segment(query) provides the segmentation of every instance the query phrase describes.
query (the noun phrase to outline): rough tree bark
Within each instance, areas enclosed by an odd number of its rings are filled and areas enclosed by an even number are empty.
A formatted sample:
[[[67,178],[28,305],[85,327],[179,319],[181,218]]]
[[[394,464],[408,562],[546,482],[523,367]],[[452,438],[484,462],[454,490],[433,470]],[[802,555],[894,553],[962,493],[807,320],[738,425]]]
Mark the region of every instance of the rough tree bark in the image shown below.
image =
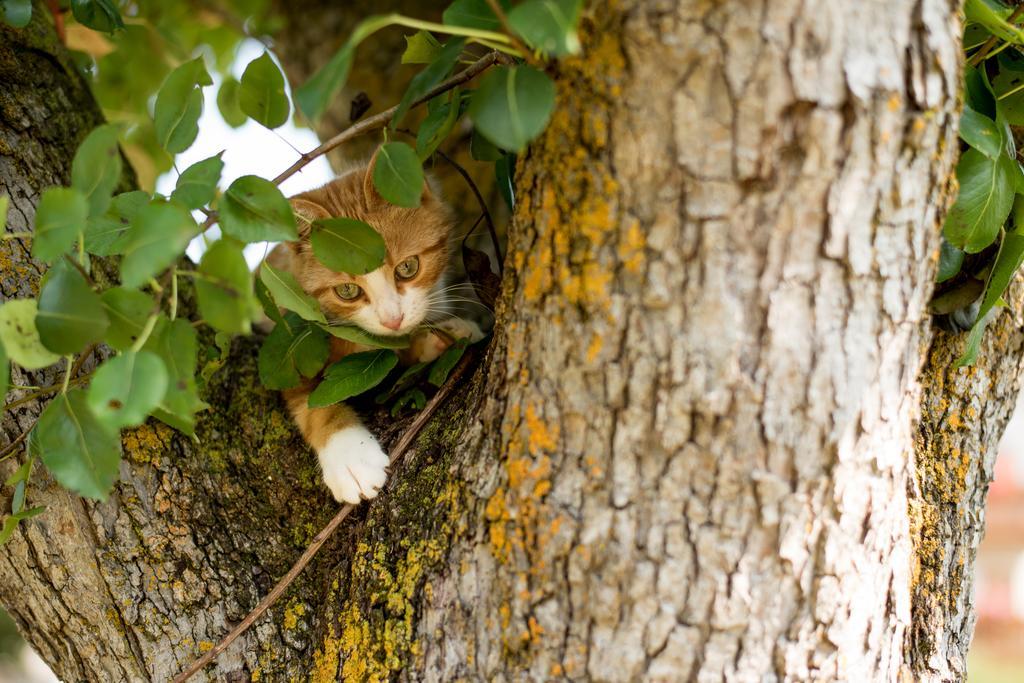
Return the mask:
[[[206,671],[209,680],[383,680],[509,680],[558,678],[608,680],[958,680],[971,628],[970,583],[993,447],[1017,395],[1022,342],[1017,317],[1003,315],[976,370],[951,369],[959,339],[933,334],[926,313],[956,142],[959,29],[953,0],[896,0],[841,3],[768,0],[751,3],[623,0],[587,10],[583,56],[558,65],[559,105],[551,126],[523,159],[497,334],[477,377],[432,425],[384,495],[344,528],[275,609]],[[249,610],[334,510],[275,396],[258,388],[251,341],[239,340],[228,365],[208,385],[205,399],[218,408],[201,419],[195,444],[156,424],[126,434],[122,481],[104,504],[82,503],[38,474],[30,502],[49,506],[46,514],[26,523],[0,554],[0,597],[43,656],[68,680],[165,680]],[[66,181],[73,146],[96,120],[95,107],[44,24],[37,21],[25,32],[0,31],[0,141],[0,181],[15,201],[11,230],[27,229],[41,188]],[[4,297],[30,294],[39,273],[21,244],[2,244]],[[4,415],[7,440],[26,428],[39,406]]]

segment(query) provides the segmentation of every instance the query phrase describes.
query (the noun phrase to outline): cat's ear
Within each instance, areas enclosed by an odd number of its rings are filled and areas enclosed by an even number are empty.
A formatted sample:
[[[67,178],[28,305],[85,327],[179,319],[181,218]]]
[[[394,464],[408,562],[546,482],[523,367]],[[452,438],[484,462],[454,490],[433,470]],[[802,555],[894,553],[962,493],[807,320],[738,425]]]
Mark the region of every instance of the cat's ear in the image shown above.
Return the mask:
[[[380,147],[377,148],[365,172],[363,180],[363,191],[368,210],[388,204],[387,200],[381,196],[376,187],[373,180],[373,176],[380,154]],[[421,205],[426,203],[434,197],[429,183],[425,178],[420,201]]]
[[[305,241],[308,237],[311,231],[311,225],[316,220],[329,218],[330,214],[324,207],[317,203],[308,199],[299,197],[296,197],[289,200],[295,214],[299,237],[299,241]]]

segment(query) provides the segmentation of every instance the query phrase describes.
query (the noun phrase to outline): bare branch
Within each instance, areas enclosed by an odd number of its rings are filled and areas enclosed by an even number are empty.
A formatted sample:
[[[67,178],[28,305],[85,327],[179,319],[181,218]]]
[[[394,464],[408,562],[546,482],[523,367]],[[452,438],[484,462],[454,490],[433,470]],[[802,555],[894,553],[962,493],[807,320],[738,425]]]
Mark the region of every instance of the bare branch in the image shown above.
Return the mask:
[[[301,556],[264,599],[226,636],[215,646],[198,659],[189,667],[173,679],[171,683],[183,683],[200,671],[226,649],[239,637],[244,633],[275,603],[312,559],[321,547],[356,506],[347,503],[341,509],[314,538]],[[454,386],[472,362],[473,352],[467,352],[448,379],[405,431],[392,449],[390,455],[390,462],[393,466],[401,459],[428,420],[448,396]]]

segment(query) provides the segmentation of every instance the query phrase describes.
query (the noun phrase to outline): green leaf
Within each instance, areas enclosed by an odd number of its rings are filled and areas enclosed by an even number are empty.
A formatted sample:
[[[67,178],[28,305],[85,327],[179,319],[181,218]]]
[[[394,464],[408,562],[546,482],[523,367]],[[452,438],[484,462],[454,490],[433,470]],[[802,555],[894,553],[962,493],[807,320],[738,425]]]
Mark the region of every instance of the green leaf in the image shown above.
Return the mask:
[[[122,159],[118,144],[119,130],[116,125],[106,124],[93,129],[77,149],[72,166],[72,187],[79,190],[87,199],[89,206],[89,216],[100,216],[110,207],[112,193],[120,181],[122,170]]]
[[[31,0],[0,0],[0,15],[7,24],[15,28],[23,28],[29,24],[32,14],[32,4]]]
[[[429,113],[420,125],[417,132],[416,149],[417,155],[422,162],[428,159],[452,131],[459,117],[459,105],[450,103],[445,103]]]
[[[131,224],[123,257],[120,264],[121,281],[124,286],[132,288],[138,287],[174,263],[182,254],[192,238],[199,230],[189,211],[176,202],[157,200],[142,208],[136,215]]]
[[[381,235],[366,222],[350,218],[329,218],[314,221],[311,228],[311,242],[314,255],[325,266],[335,271],[358,275],[369,273],[383,265],[387,252],[385,243]]]
[[[958,368],[975,364],[977,358],[987,325],[998,315],[1000,309],[992,309],[984,316],[979,318],[972,327],[967,340],[963,354],[955,361],[955,366]]]
[[[528,66],[502,67],[492,70],[484,76],[479,87],[474,94],[468,110],[469,115],[479,131],[500,148],[519,151],[544,130],[553,110],[555,102],[555,85],[545,73]]]
[[[309,396],[308,405],[312,407],[324,407],[357,395],[372,388],[381,382],[398,362],[398,356],[391,350],[375,350],[348,355],[328,367],[322,380]]]
[[[258,368],[261,381],[267,388],[279,390],[295,387],[300,383],[302,376],[311,377],[316,375],[327,361],[330,349],[329,337],[318,327],[302,320],[293,313],[287,313],[286,324],[277,324],[265,340],[258,355]]]
[[[438,387],[442,386],[450,373],[464,354],[469,344],[469,338],[463,338],[457,340],[436,359],[432,365],[428,379],[429,383]]]
[[[377,190],[385,200],[397,206],[409,208],[414,208],[419,206],[424,190],[425,182],[422,165],[415,151],[407,144],[400,142],[390,142],[382,145],[378,150],[373,170],[373,181]]]
[[[992,88],[984,71],[975,67],[966,67],[964,71],[966,104],[976,111],[994,120],[997,113],[996,100]]]
[[[2,343],[0,343],[0,400],[6,395],[9,386],[10,372],[10,364],[6,352]]]
[[[290,104],[286,94],[284,76],[267,51],[263,55],[249,63],[242,76],[237,97],[241,110],[255,121],[270,129],[279,127],[287,121],[290,110]]]
[[[473,130],[469,149],[473,159],[481,161],[497,161],[502,158],[503,152],[499,149],[477,130]]]
[[[217,105],[222,117],[227,124],[233,128],[237,128],[244,124],[248,119],[247,115],[242,110],[239,103],[239,94],[240,84],[235,78],[227,77],[222,83],[218,91],[217,100]]]
[[[326,323],[326,319],[323,314],[316,299],[304,291],[295,278],[290,272],[273,268],[267,262],[263,262],[260,267],[260,279],[267,288],[278,306],[295,312],[301,318],[315,322]]]
[[[87,395],[87,404],[97,419],[113,429],[141,425],[151,411],[157,407],[165,395],[168,383],[168,373],[160,357],[150,352],[141,351],[124,353],[103,363],[96,371],[91,381]]]
[[[21,521],[27,519],[37,516],[46,510],[46,506],[39,506],[25,510],[21,510],[7,517],[4,521],[2,528],[0,528],[0,546],[9,541],[15,530]]]
[[[42,342],[49,350],[64,355],[77,353],[87,345],[101,340],[109,325],[109,321],[99,296],[90,287],[82,275],[74,268],[66,266],[52,269],[39,297],[36,325]]]
[[[209,407],[199,398],[195,378],[197,359],[197,334],[189,321],[181,318],[171,321],[162,316],[142,349],[159,355],[168,373],[168,383],[166,392],[158,407],[153,411],[153,415],[170,426],[189,435],[194,434],[195,413]]]
[[[977,112],[965,105],[961,116],[959,132],[961,137],[966,143],[993,160],[1003,153],[1000,134],[995,121]]]
[[[71,0],[71,9],[76,20],[87,27],[104,32],[113,33],[115,29],[124,29],[124,24],[116,5],[112,0]]]
[[[994,35],[1010,43],[1020,45],[1024,44],[1024,32],[1008,22],[1007,18],[1011,12],[1010,8],[992,0],[966,0],[964,4],[964,13],[968,22],[981,24]]]
[[[202,56],[183,64],[171,72],[158,92],[154,112],[154,121],[158,143],[171,154],[182,152],[192,145],[198,133],[198,122],[203,109],[203,94],[199,86],[211,85],[212,81],[205,67]]]
[[[348,39],[326,64],[322,67],[305,83],[294,91],[295,102],[304,115],[313,122],[317,122],[337,94],[346,83],[355,49],[361,41],[378,30],[391,24],[393,17],[389,15],[368,17],[358,24]]]
[[[200,313],[203,319],[215,329],[230,333],[248,334],[250,330],[251,315],[253,310],[252,289],[252,277],[240,246],[231,240],[223,239],[213,244],[203,255],[198,271],[203,276],[196,278],[195,285]]]
[[[579,0],[528,0],[512,8],[508,15],[509,26],[531,47],[552,56],[562,56],[579,53],[580,43],[576,30],[581,3]]]
[[[1004,234],[997,256],[990,272],[981,306],[978,313],[979,318],[984,317],[996,304],[1007,288],[1024,261],[1024,196],[1017,195],[1013,206],[1015,228]]]
[[[444,24],[480,29],[490,31],[499,31],[502,27],[500,21],[488,4],[486,0],[454,0],[444,12],[441,18]],[[508,2],[502,2],[503,7],[507,10]]]
[[[442,49],[435,60],[433,61],[412,79],[401,100],[395,112],[389,125],[392,130],[397,129],[413,102],[425,95],[448,75],[456,64],[465,44],[465,38],[453,38]]]
[[[60,356],[50,351],[42,344],[36,325],[37,303],[36,299],[18,299],[8,301],[0,307],[0,339],[8,356],[13,362],[26,369],[33,370],[49,366],[60,360]]]
[[[1015,126],[1024,126],[1024,88],[1018,90],[1024,83],[1024,75],[1020,72],[1012,72],[1006,71],[997,75],[994,81],[995,90],[999,97],[998,104],[998,111],[1005,118],[1007,122]]]
[[[261,278],[254,279],[254,290],[257,298],[266,316],[271,320],[277,324],[283,324],[283,318],[278,307],[274,302],[267,287],[263,282]]]
[[[24,503],[26,485],[31,476],[35,460],[35,456],[30,456],[4,483],[5,486],[14,486],[15,490],[11,505],[11,513],[16,514],[22,511]]]
[[[409,389],[417,383],[430,365],[430,363],[424,362],[418,362],[408,367],[407,367],[388,390],[380,393],[375,399],[375,403],[382,405],[396,395]]]
[[[1014,197],[1016,177],[1020,173],[1015,161],[1003,155],[994,161],[975,149],[969,149],[961,158],[957,167],[957,176],[960,186],[957,200],[947,216],[944,228],[944,236],[952,245],[969,253],[977,253],[991,244],[996,238],[1010,211]]]
[[[9,207],[9,197],[6,195],[0,195],[0,230],[6,229],[6,224]]]
[[[33,465],[33,458],[30,457],[11,475],[8,478],[4,483],[5,486],[11,486],[21,481],[24,481],[28,479]]]
[[[247,243],[262,241],[288,241],[297,239],[298,235],[292,208],[280,191],[272,182],[256,176],[248,175],[236,179],[229,187],[219,204],[221,226],[226,234]]]
[[[121,444],[118,432],[97,419],[88,407],[85,392],[81,390],[72,390],[53,399],[42,413],[34,430],[43,462],[61,485],[85,497],[104,500],[118,475],[121,456]]]
[[[226,364],[231,348],[231,335],[224,332],[217,332],[214,337],[217,349],[216,353],[211,345],[206,347],[206,361],[200,373],[200,379],[202,383],[208,382],[212,376]]]
[[[216,195],[217,185],[224,167],[224,163],[221,158],[223,151],[215,155],[195,163],[180,174],[171,197],[190,209],[198,209],[212,202]]]
[[[958,274],[964,259],[965,254],[962,250],[958,249],[943,239],[941,244],[938,271],[936,279],[937,283],[945,282]]]
[[[406,48],[401,59],[401,64],[425,64],[434,61],[442,49],[442,44],[428,31],[421,30],[414,34],[405,36]]]
[[[426,403],[426,397],[422,390],[416,388],[408,390],[399,397],[393,405],[390,411],[391,417],[397,417],[407,405],[411,405],[418,410],[422,410]]]
[[[32,256],[49,263],[70,248],[80,232],[84,231],[89,211],[89,202],[78,189],[61,187],[50,187],[44,191],[37,207],[32,249]]]
[[[495,162],[495,168],[496,184],[510,211],[515,208],[515,202],[514,174],[516,162],[516,154],[507,154]]]
[[[98,256],[108,256],[120,254],[127,245],[131,224],[138,212],[150,202],[150,196],[144,191],[132,191],[116,195],[105,214],[91,218],[87,221],[85,231],[85,250]]]
[[[323,325],[322,328],[331,334],[331,335],[354,343],[373,347],[394,349],[407,348],[410,343],[409,335],[395,336],[386,336],[376,335],[354,325],[345,324]]]
[[[118,351],[126,351],[132,347],[142,332],[150,315],[157,310],[157,305],[149,295],[137,290],[120,287],[114,287],[103,292],[100,297],[110,323],[104,339],[106,344]]]
[[[311,79],[294,91],[294,97],[296,104],[309,120],[317,123],[331,102],[346,82],[350,69],[355,46],[347,42],[331,59],[328,63],[315,73]]]

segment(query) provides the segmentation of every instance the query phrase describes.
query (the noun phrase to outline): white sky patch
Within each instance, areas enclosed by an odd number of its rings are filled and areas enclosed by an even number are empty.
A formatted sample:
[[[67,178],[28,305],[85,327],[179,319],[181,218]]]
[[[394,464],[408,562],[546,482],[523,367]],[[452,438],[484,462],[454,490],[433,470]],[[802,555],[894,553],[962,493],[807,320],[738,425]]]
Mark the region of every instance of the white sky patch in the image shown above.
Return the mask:
[[[178,169],[183,171],[192,164],[224,151],[223,160],[225,164],[219,187],[223,190],[234,180],[245,175],[256,175],[270,180],[296,161],[299,155],[292,147],[304,153],[318,146],[319,141],[313,131],[295,126],[292,118],[272,132],[251,119],[237,129],[231,128],[221,117],[215,100],[221,80],[213,73],[214,85],[204,88],[204,110],[199,122],[199,135],[191,147],[176,157],[175,162]],[[325,157],[319,157],[280,185],[285,197],[320,186],[332,179],[333,174]],[[241,43],[232,71],[238,79],[250,61],[260,56],[265,48],[259,41],[250,39]],[[215,226],[204,236],[195,237],[185,253],[197,263],[208,243],[220,237],[219,227]],[[262,260],[268,246],[267,242],[249,244],[245,248],[245,257],[251,269]],[[157,178],[156,189],[159,194],[170,195],[177,181],[178,172],[173,169]],[[197,219],[201,222],[205,217],[196,211]]]

